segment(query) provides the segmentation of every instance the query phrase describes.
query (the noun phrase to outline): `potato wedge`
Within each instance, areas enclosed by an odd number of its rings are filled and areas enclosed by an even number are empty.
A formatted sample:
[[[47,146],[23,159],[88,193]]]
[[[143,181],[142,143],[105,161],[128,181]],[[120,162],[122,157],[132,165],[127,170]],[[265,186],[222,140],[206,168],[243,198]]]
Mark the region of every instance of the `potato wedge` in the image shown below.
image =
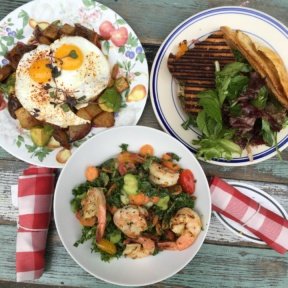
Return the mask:
[[[79,140],[83,138],[90,132],[91,128],[91,124],[89,123],[87,123],[87,124],[71,126],[69,126],[68,131],[69,141],[72,142]]]
[[[59,32],[61,35],[70,36],[74,35],[75,33],[75,27],[66,23],[60,28]]]
[[[2,82],[8,78],[13,72],[14,71],[13,67],[9,64],[7,64],[0,68],[0,82]]]
[[[86,111],[86,107],[82,107],[84,108],[80,108],[77,112],[76,115],[79,117],[84,119],[87,120],[91,121],[93,117],[91,117],[89,113]]]
[[[55,149],[61,147],[60,141],[59,143],[52,135],[50,139],[50,140],[47,145],[47,147],[51,149]]]
[[[67,149],[71,148],[70,147],[69,139],[68,135],[66,131],[60,128],[55,128],[53,132],[52,138],[53,136],[57,142],[58,141],[62,147],[66,148]]]
[[[108,128],[114,126],[115,122],[114,115],[114,113],[108,112],[103,112],[97,116],[93,120],[93,126],[96,127],[104,127]]]
[[[32,116],[25,108],[22,107],[18,109],[15,112],[16,117],[19,121],[22,128],[26,129],[30,129],[36,126],[41,124],[41,122]]]
[[[115,84],[114,85],[116,89],[119,93],[121,93],[129,88],[129,84],[127,78],[123,77],[120,77],[115,80]]]
[[[18,109],[22,107],[22,105],[19,101],[17,97],[13,96],[10,96],[8,99],[8,109],[9,113],[12,118],[17,119],[17,117],[15,113]]]
[[[47,38],[53,41],[55,41],[57,38],[58,40],[59,28],[56,24],[51,23],[53,24],[51,24],[43,30],[42,35]]]
[[[98,114],[99,115],[102,111],[98,104],[96,103],[90,103],[89,105],[84,108],[89,115],[90,115],[91,119],[95,118]]]
[[[70,150],[68,149],[64,149],[66,148],[62,149],[57,153],[56,158],[57,161],[62,164],[65,164],[68,160],[72,154]]]

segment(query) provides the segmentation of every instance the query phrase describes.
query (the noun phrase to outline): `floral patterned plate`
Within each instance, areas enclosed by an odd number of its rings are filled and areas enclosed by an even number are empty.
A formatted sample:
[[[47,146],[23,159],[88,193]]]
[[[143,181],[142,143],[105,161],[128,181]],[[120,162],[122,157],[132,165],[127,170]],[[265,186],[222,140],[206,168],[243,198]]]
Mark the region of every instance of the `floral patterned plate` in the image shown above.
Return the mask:
[[[33,30],[32,28],[35,23],[44,22],[52,22],[59,19],[63,23],[73,24],[79,23],[89,28],[93,28],[97,32],[102,34],[109,30],[114,32],[110,39],[102,41],[102,51],[107,57],[111,67],[118,62],[120,69],[120,73],[127,77],[130,83],[130,88],[123,93],[122,97],[127,100],[125,106],[115,116],[115,126],[132,125],[136,125],[144,109],[147,100],[148,82],[148,67],[144,51],[140,42],[134,32],[124,19],[112,10],[101,4],[92,0],[36,0],[28,3],[18,8],[4,18],[0,23],[0,67],[8,63],[4,56],[18,41],[26,43],[32,35]],[[49,167],[62,168],[64,164],[57,162],[56,156],[62,148],[51,150],[45,147],[44,148],[35,146],[30,138],[29,131],[21,128],[17,120],[15,120],[9,115],[7,107],[7,100],[0,95],[0,144],[3,148],[16,157],[24,161],[37,165]],[[93,128],[88,136],[81,140],[73,143],[72,152],[90,137],[105,129],[106,128]],[[99,26],[104,27],[104,32],[99,31]]]

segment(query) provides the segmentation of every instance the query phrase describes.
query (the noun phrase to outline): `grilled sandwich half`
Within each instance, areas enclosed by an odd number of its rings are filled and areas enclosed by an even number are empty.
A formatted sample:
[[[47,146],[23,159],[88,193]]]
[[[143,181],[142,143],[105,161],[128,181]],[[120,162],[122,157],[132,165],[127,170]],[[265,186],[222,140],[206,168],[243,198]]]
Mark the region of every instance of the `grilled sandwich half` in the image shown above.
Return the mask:
[[[238,30],[234,30],[224,25],[220,30],[215,32],[203,41],[195,43],[194,47],[182,53],[175,55],[171,53],[168,58],[168,68],[173,77],[179,82],[181,88],[183,99],[183,108],[188,113],[197,114],[201,109],[198,103],[198,99],[197,94],[204,90],[215,88],[215,61],[218,61],[221,69],[227,64],[237,61],[231,49],[238,50],[246,59],[255,70],[264,78],[268,88],[283,106],[288,110],[288,73],[282,60],[279,55],[267,47],[262,46],[258,43],[254,41],[246,34]]]
[[[171,53],[168,58],[168,68],[173,77],[178,81],[183,90],[183,106],[186,112],[194,114],[199,112],[201,108],[198,103],[198,99],[197,94],[201,91],[215,88],[215,61],[219,62],[221,68],[227,64],[237,61],[236,60],[232,51],[224,39],[222,31],[216,31],[205,40],[200,42],[196,42],[193,48],[186,51],[185,54],[179,57]]]

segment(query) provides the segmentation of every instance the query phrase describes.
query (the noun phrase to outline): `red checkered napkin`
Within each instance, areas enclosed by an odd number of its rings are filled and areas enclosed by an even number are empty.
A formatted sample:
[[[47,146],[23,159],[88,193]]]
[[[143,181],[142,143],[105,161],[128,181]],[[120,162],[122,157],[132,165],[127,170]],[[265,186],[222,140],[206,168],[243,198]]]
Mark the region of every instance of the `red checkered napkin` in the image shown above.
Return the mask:
[[[44,270],[45,261],[44,258],[47,234],[50,221],[55,178],[53,169],[40,167],[31,166],[24,171],[22,176],[19,177],[18,184],[18,200],[19,212],[17,238],[16,249],[16,270],[17,282],[36,279],[40,278]]]
[[[212,199],[212,209],[241,224],[255,235],[267,243],[271,247],[279,253],[284,254],[288,249],[288,221],[275,213],[263,207],[257,202],[243,194],[238,190],[222,180],[214,176],[210,184],[210,188]]]

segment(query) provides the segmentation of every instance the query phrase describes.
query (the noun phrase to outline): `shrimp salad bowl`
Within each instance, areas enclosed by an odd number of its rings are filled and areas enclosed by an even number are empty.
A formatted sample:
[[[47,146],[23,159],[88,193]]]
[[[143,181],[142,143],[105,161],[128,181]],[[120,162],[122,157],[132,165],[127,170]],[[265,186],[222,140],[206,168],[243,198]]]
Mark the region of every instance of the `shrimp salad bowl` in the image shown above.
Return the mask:
[[[179,271],[193,259],[203,243],[209,226],[211,211],[211,200],[207,179],[198,161],[186,147],[169,135],[161,131],[146,127],[135,126],[113,128],[98,134],[81,146],[68,162],[59,176],[54,197],[54,213],[56,225],[61,241],[72,258],[85,270],[100,279],[115,284],[129,286],[140,286],[152,284],[166,279]]]

